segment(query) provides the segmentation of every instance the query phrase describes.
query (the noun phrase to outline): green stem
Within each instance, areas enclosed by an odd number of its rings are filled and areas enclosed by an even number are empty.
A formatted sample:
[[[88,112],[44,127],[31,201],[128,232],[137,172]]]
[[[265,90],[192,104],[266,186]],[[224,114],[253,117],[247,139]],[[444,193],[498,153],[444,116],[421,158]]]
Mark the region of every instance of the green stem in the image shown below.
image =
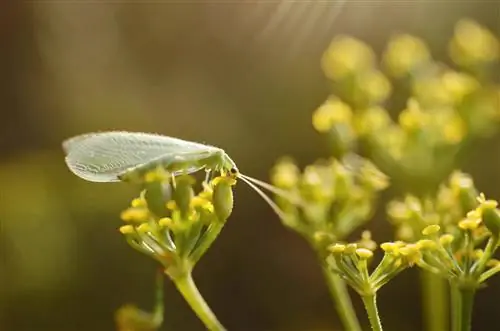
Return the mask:
[[[460,287],[456,285],[452,286],[452,294],[453,320],[452,331],[470,331],[472,322],[472,314],[475,292],[475,288],[471,287]]]
[[[347,287],[344,281],[337,275],[330,271],[325,267],[323,267],[323,271],[325,276],[327,285],[331,294],[333,300],[335,304],[335,307],[340,318],[342,323],[347,331],[360,331],[362,330],[358,320],[354,309],[352,303]]]
[[[192,265],[195,265],[213,243],[220,233],[224,227],[224,223],[220,222],[214,222],[209,225],[208,229],[201,236],[198,240],[199,244],[190,255],[189,258]]]
[[[177,277],[172,278],[176,286],[187,302],[200,319],[204,324],[208,330],[213,331],[225,331],[225,329],[221,323],[218,320],[215,315],[207,304],[198,290],[193,280],[190,272],[189,272]]]
[[[422,270],[420,271],[421,277],[421,281],[423,296],[424,324],[427,331],[439,331],[448,330],[448,310],[447,287],[446,282],[437,275]]]
[[[381,322],[379,316],[376,300],[376,294],[372,294],[374,295],[362,295],[362,299],[368,316],[370,322],[371,328],[374,331],[381,331],[383,330]]]

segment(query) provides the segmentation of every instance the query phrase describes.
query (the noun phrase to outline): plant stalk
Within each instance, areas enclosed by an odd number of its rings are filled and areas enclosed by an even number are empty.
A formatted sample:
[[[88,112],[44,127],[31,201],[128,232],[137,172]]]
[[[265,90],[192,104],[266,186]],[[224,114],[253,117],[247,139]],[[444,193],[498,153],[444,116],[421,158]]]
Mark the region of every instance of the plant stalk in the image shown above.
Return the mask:
[[[333,300],[335,304],[335,308],[346,331],[360,331],[362,330],[352,304],[351,298],[348,292],[348,289],[345,282],[337,275],[330,271],[325,267],[323,267],[323,271],[325,276],[326,282]]]
[[[218,320],[198,290],[192,278],[191,271],[174,278],[172,278],[176,286],[187,302],[200,319],[204,324],[208,330],[213,331],[224,331],[226,330],[222,324]]]
[[[471,287],[461,287],[452,284],[452,318],[453,322],[452,329],[454,331],[471,331],[472,319],[472,314],[475,292],[475,288]]]
[[[425,330],[432,331],[438,331],[449,330],[448,323],[448,304],[447,283],[437,275],[431,273],[427,271],[420,270],[423,299],[422,303],[424,314],[424,322]]]
[[[370,322],[371,328],[374,331],[383,331],[382,325],[379,316],[376,300],[376,294],[372,294],[374,295],[362,295],[362,299],[368,316]]]

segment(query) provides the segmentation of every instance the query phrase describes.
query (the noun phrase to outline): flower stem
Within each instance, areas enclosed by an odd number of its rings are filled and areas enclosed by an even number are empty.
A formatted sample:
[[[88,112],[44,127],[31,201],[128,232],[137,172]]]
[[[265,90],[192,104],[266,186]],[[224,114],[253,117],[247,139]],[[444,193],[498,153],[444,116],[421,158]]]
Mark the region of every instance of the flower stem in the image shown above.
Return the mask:
[[[474,302],[475,288],[471,287],[461,287],[452,284],[452,300],[453,316],[453,320],[452,331],[470,331],[471,329],[473,302]]]
[[[184,274],[174,278],[172,278],[176,286],[193,310],[204,324],[208,330],[213,331],[225,331],[225,329],[221,323],[217,319],[215,315],[210,308],[198,290],[193,280],[190,272]]]
[[[376,294],[372,294],[374,295],[362,295],[362,299],[368,316],[370,322],[371,328],[374,331],[381,331],[383,330],[381,322],[379,317],[377,305],[376,300]]]
[[[423,296],[424,319],[425,329],[429,331],[439,331],[448,330],[448,306],[446,282],[438,276],[427,271],[422,270],[420,271],[421,277],[421,281]]]
[[[213,222],[198,240],[199,245],[194,249],[191,253],[189,257],[192,265],[195,265],[206,252],[210,247],[216,239],[222,230],[225,223],[219,222]]]
[[[339,276],[329,271],[327,268],[323,267],[323,270],[330,293],[335,304],[335,307],[340,318],[342,323],[347,331],[361,331],[361,328],[351,301],[346,284]]]

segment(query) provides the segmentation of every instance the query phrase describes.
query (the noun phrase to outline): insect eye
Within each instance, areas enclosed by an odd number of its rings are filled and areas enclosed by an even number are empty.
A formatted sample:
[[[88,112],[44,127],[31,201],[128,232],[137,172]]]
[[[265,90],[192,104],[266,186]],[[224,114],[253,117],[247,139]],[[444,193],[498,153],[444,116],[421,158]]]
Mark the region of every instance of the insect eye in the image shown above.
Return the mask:
[[[233,175],[237,175],[239,173],[237,168],[233,168],[235,167],[232,168],[228,171]]]

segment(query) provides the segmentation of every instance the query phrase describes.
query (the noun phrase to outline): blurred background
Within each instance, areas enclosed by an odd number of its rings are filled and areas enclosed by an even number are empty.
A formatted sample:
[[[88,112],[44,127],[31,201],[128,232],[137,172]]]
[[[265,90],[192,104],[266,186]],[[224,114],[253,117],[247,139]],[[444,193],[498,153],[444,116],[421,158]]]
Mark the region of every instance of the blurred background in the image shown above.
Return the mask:
[[[155,262],[131,249],[116,229],[122,224],[118,216],[138,190],[125,184],[92,184],[79,179],[67,171],[60,145],[64,138],[85,132],[114,129],[153,132],[216,145],[226,150],[245,174],[266,180],[276,158],[292,154],[302,166],[328,154],[327,142],[311,128],[311,114],[329,95],[329,86],[320,68],[320,57],[332,38],[339,34],[354,35],[380,51],[393,32],[409,32],[426,40],[436,58],[446,60],[446,45],[458,20],[467,16],[500,36],[500,4],[499,0],[332,1],[145,1],[38,1],[0,1],[0,195],[0,331],[51,330],[115,330],[113,312],[124,303],[133,302],[148,310],[153,303]],[[228,330],[301,330],[341,330],[313,252],[301,238],[283,227],[267,205],[245,185],[237,185],[235,211],[218,240],[196,268],[195,277],[204,296]],[[421,330],[420,301],[416,272],[408,270],[385,287],[379,295],[380,308],[387,330]],[[478,188],[493,198],[500,199],[500,140],[496,138],[480,143],[461,168],[474,176]],[[202,326],[172,285],[167,280],[165,330],[203,330]],[[497,319],[500,282],[495,277],[486,289],[479,292],[474,316],[475,330],[484,330]],[[380,202],[380,216],[369,224],[377,241],[390,240],[393,231],[383,218],[384,201]],[[361,302],[355,297],[355,303],[365,324]]]

